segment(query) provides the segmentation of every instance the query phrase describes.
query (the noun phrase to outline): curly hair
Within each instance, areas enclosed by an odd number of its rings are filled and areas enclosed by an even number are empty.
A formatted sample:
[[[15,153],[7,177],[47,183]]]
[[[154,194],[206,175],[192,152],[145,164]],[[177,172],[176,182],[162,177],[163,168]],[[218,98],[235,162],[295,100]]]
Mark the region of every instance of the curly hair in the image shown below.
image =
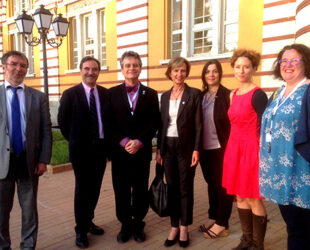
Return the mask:
[[[191,66],[190,64],[185,58],[181,57],[177,57],[170,59],[170,60],[168,64],[167,69],[165,73],[165,74],[168,79],[172,80],[170,76],[171,71],[175,68],[179,67],[184,63],[186,66],[186,78],[189,75]]]
[[[248,58],[251,62],[253,68],[256,69],[258,68],[261,58],[261,54],[254,50],[244,49],[238,49],[236,50],[235,50],[231,58],[231,63],[230,61],[231,67],[234,67],[235,63],[239,57],[244,57]]]
[[[201,79],[203,83],[202,88],[203,90],[207,90],[208,88],[208,84],[205,78],[205,75],[209,66],[213,64],[216,65],[217,70],[219,74],[219,81],[220,83],[223,75],[223,72],[221,64],[217,59],[211,59],[213,60],[208,60],[205,64],[202,71],[201,78]]]
[[[303,44],[292,44],[284,47],[282,49],[278,54],[277,58],[273,64],[273,74],[276,79],[278,79],[283,80],[280,70],[280,65],[279,60],[283,58],[282,57],[285,51],[288,50],[292,50],[292,49],[296,50],[301,57],[304,65],[305,71],[305,75],[309,80],[310,76],[310,48]]]

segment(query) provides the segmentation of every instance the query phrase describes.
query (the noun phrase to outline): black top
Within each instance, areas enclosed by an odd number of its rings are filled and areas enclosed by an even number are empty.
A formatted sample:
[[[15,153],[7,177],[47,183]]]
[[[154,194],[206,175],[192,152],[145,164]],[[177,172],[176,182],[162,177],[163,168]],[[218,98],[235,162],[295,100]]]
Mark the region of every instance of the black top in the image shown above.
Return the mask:
[[[262,116],[265,109],[267,105],[268,99],[266,94],[263,90],[259,89],[255,91],[252,98],[252,105],[257,114],[257,116],[259,124],[261,123]]]

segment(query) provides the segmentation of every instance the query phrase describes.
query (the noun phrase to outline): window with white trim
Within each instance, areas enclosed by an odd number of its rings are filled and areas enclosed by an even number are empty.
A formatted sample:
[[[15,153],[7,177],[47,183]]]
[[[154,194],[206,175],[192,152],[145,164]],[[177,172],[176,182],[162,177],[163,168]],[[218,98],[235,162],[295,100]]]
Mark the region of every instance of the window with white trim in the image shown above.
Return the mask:
[[[34,61],[33,48],[30,46],[26,44],[25,40],[24,35],[18,33],[14,33],[13,35],[12,33],[12,50],[15,50],[24,53],[25,55],[28,59],[29,64],[28,69],[28,74],[33,74],[34,72]],[[30,37],[28,36],[29,39],[33,38],[30,35]]]
[[[83,16],[83,39],[84,55],[87,56],[94,56],[94,41],[96,30],[93,29],[95,20],[91,13]]]
[[[238,37],[238,24],[239,0],[171,0],[171,28],[172,32],[171,39],[171,57],[180,56],[188,57],[217,55],[233,51],[237,47]]]
[[[78,69],[79,63],[81,59],[85,56],[92,56],[98,59],[103,67],[107,66],[106,65],[106,47],[105,16],[105,12],[104,9],[96,10],[91,12],[80,14],[71,18],[70,19],[72,31],[71,29],[71,50],[72,54],[71,61],[71,69]]]
[[[104,10],[100,10],[99,14],[100,26],[99,30],[100,32],[100,54],[101,64],[102,66],[106,66],[106,37],[105,16],[105,12]]]
[[[33,8],[34,7],[34,3],[32,3],[32,0],[13,0],[13,8],[14,14],[18,14],[17,15],[21,14],[23,10],[26,10],[27,11]]]
[[[72,40],[71,38],[72,44],[71,43],[72,52],[72,68],[78,68],[79,63],[78,52],[78,47],[77,34],[77,30],[76,17],[72,18],[70,22],[72,26],[70,27],[72,27],[71,32],[72,30]]]

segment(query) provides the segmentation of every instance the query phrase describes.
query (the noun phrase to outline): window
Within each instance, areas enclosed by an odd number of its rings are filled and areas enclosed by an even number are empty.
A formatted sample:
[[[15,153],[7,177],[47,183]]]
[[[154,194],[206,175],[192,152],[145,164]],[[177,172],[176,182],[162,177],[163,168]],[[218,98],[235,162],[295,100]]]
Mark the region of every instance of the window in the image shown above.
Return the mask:
[[[238,37],[238,18],[239,0],[171,0],[172,13],[171,14],[171,28],[172,32],[171,41],[171,56],[173,57],[181,55],[186,57],[216,55],[232,51],[237,47]]]
[[[179,56],[182,50],[182,1],[178,0],[173,0],[172,17],[172,57],[174,57]]]
[[[79,61],[78,54],[78,48],[77,33],[77,29],[76,18],[72,18],[70,22],[72,26],[71,25],[72,37],[72,67],[74,68],[78,68]]]
[[[232,51],[237,47],[238,37],[238,6],[239,0],[226,0],[225,3],[225,7],[223,29],[223,43],[224,45],[223,52]]]
[[[13,8],[14,14],[18,14],[17,15],[21,14],[23,10],[27,11],[33,8],[34,7],[34,3],[32,3],[32,0],[13,0]]]
[[[105,14],[104,10],[101,10],[100,13],[100,18],[99,16],[100,22],[99,30],[100,32],[100,52],[101,64],[102,66],[106,66],[106,39],[105,22]]]
[[[94,26],[93,22],[95,21],[94,18],[91,14],[88,14],[83,16],[83,46],[85,50],[84,53],[85,56],[94,56],[94,39],[96,31],[94,30]]]
[[[34,60],[33,49],[32,47],[27,45],[25,41],[24,35],[17,33],[11,35],[12,46],[12,50],[16,50],[21,52],[25,54],[25,55],[28,59],[29,63],[28,72],[28,74],[33,74],[34,72]],[[28,38],[31,39],[31,37]]]
[[[81,14],[70,18],[71,28],[71,35],[72,39],[70,39],[71,45],[71,69],[78,69],[79,61],[85,56],[92,56],[96,58],[101,62],[101,66],[106,66],[106,43],[105,20],[105,12],[103,8],[99,10],[95,10],[89,13]]]

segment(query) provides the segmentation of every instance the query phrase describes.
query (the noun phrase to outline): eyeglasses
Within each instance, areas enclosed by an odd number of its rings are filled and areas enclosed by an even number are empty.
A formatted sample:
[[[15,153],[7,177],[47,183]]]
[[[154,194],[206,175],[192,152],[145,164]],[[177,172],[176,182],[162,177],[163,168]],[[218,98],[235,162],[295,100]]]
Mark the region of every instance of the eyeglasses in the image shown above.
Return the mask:
[[[293,58],[289,60],[287,59],[282,59],[277,62],[282,66],[286,66],[289,65],[294,66],[298,65],[302,59],[300,58]]]
[[[6,65],[9,65],[15,68],[19,67],[18,66],[23,69],[27,69],[28,65],[27,67],[27,64],[21,64],[13,62],[9,63],[6,63]]]

